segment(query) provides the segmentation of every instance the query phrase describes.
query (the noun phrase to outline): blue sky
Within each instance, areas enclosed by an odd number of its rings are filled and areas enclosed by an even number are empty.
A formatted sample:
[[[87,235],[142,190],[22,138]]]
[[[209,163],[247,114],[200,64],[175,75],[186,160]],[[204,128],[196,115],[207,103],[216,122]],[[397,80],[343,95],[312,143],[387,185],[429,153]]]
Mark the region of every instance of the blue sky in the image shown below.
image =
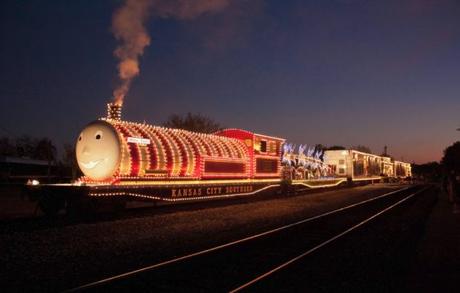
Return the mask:
[[[389,153],[397,158],[419,163],[440,159],[444,148],[460,138],[460,133],[454,130],[460,126],[460,2],[452,0],[402,0],[398,1],[354,0],[290,1],[234,0],[223,10],[187,20],[154,17],[155,6],[146,26],[152,40],[141,59],[140,74],[134,81],[124,104],[123,119],[160,124],[172,113],[198,112],[209,116],[228,127],[236,127],[285,138],[294,143],[337,145],[367,145],[376,153],[383,152],[383,145],[388,145]],[[110,30],[112,14],[122,1],[31,1],[2,1],[0,60],[0,135],[18,135],[47,136],[60,145],[65,142],[73,143],[83,125],[105,114],[105,106],[117,81],[116,62],[112,51],[118,46]]]

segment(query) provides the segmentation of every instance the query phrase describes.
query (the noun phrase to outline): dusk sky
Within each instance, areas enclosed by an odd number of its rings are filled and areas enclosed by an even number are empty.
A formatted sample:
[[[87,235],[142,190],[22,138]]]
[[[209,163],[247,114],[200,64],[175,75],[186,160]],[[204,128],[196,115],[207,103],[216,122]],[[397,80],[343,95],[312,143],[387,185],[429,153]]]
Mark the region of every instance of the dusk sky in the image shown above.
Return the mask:
[[[151,7],[151,16],[145,24],[152,41],[140,59],[140,74],[134,79],[124,102],[123,115],[124,120],[162,124],[171,113],[200,113],[211,117],[226,127],[234,127],[285,138],[294,143],[353,146],[358,144],[368,146],[379,155],[388,144],[388,152],[396,158],[411,162],[422,163],[440,159],[444,148],[460,139],[460,83],[460,2],[456,0],[323,0],[310,1],[215,0],[221,4],[218,9],[190,17],[177,17],[159,12],[163,1],[157,0]],[[47,136],[57,144],[73,143],[84,125],[105,115],[106,103],[112,101],[112,93],[117,83],[117,61],[113,53],[118,43],[111,31],[112,14],[124,1],[107,0],[67,1],[1,1],[0,85],[0,136],[18,136],[25,134],[38,137]]]

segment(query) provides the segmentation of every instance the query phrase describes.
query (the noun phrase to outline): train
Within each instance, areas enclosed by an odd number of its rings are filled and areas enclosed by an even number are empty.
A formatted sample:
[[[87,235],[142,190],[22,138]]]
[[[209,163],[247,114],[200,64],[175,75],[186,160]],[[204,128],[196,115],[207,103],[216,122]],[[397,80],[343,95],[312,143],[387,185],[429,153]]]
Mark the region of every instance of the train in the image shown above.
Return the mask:
[[[77,162],[83,176],[74,182],[63,184],[41,184],[36,180],[30,180],[26,187],[30,199],[37,201],[42,211],[48,215],[55,215],[62,210],[69,211],[102,203],[108,203],[123,207],[128,201],[149,201],[157,203],[171,203],[243,196],[294,190],[322,188],[344,185],[356,180],[379,181],[382,177],[384,158],[351,150],[338,153],[331,151],[324,152],[300,146],[296,153],[294,145],[286,143],[285,139],[234,128],[220,130],[212,134],[199,133],[121,120],[121,105],[110,103],[107,107],[107,115],[86,125],[78,136],[75,149]],[[398,177],[409,177],[407,170],[407,163],[390,161],[392,171],[387,176]],[[372,172],[358,172],[361,160],[365,163],[361,167]]]

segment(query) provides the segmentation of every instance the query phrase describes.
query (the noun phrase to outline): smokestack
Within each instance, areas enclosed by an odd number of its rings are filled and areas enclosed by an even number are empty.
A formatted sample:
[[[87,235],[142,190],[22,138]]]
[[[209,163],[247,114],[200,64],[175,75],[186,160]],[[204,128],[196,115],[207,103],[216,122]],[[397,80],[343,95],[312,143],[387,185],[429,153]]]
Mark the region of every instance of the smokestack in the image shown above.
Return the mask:
[[[107,119],[117,120],[119,121],[121,120],[121,116],[122,106],[118,104],[114,103],[108,103],[107,106]]]

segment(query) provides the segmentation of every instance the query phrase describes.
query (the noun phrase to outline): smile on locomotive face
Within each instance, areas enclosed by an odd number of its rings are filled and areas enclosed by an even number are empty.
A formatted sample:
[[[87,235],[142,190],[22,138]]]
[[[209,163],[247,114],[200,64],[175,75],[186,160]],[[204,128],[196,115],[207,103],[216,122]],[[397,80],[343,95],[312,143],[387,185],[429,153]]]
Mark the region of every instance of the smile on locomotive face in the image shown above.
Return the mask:
[[[85,127],[78,138],[76,146],[76,155],[78,164],[81,170],[85,175],[94,180],[102,180],[110,178],[117,169],[120,161],[120,143],[117,134],[114,129],[109,123],[102,121],[96,121]]]

